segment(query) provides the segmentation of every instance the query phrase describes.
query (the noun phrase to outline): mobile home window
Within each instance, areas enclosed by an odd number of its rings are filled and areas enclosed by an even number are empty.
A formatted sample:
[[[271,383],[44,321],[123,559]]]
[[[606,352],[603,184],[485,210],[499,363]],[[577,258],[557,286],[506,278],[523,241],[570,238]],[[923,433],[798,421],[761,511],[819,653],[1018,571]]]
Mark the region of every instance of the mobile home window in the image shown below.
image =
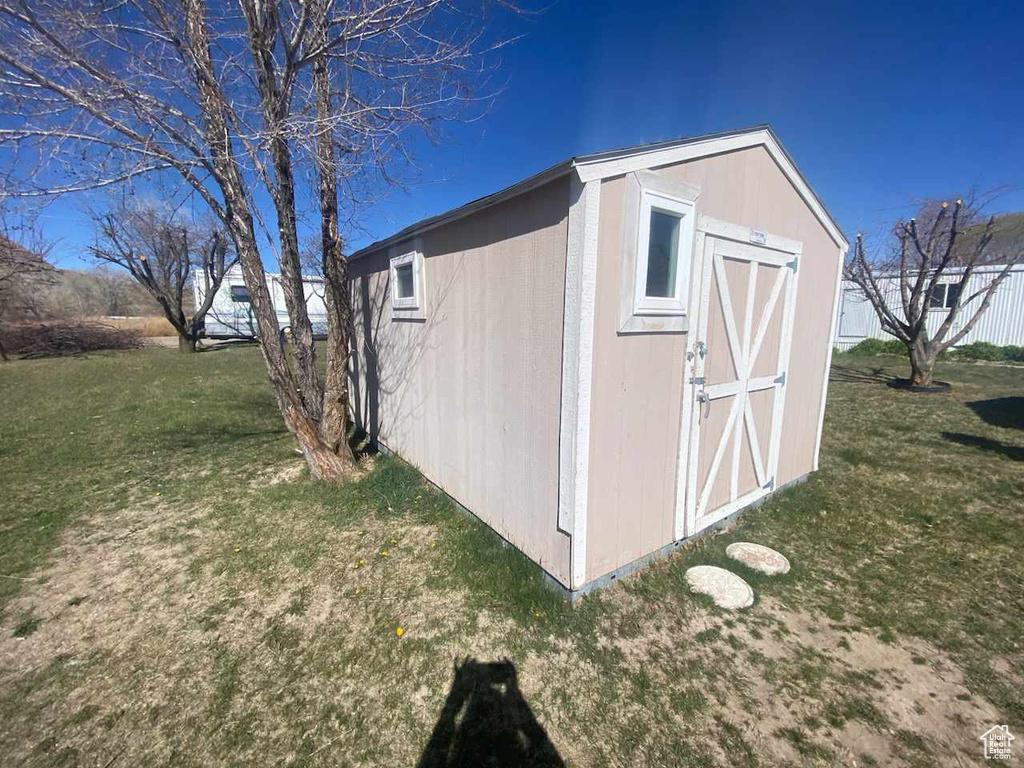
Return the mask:
[[[941,284],[936,286],[932,295],[930,307],[933,309],[943,309],[952,308],[957,300],[960,292],[960,285],[949,283],[947,284]]]
[[[417,249],[390,258],[390,271],[392,318],[396,320],[424,320],[423,256],[421,252]]]
[[[230,294],[232,302],[250,302],[250,295],[246,286],[244,285],[230,285]]]
[[[672,197],[663,193],[645,190],[642,194],[637,249],[634,312],[638,314],[659,315],[683,315],[686,311],[686,302],[691,262],[694,219],[694,202]]]

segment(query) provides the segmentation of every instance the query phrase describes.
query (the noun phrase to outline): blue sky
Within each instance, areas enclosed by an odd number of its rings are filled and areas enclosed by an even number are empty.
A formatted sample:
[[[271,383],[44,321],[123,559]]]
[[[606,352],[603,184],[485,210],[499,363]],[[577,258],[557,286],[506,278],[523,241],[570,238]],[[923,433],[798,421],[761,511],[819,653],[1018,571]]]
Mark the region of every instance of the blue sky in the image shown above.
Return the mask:
[[[526,35],[503,54],[499,78],[507,84],[488,116],[476,123],[451,127],[447,143],[436,147],[419,141],[420,178],[365,213],[365,233],[351,243],[352,249],[417,220],[494,191],[572,155],[645,142],[770,123],[844,231],[879,233],[888,221],[910,210],[916,198],[954,195],[970,187],[1008,187],[995,206],[999,210],[1024,210],[1024,3],[811,3],[780,5],[767,3],[575,2],[564,0],[533,17],[508,21],[506,32]],[[62,238],[56,252],[62,265],[73,266],[89,230],[73,199],[51,206],[42,222],[50,236]]]

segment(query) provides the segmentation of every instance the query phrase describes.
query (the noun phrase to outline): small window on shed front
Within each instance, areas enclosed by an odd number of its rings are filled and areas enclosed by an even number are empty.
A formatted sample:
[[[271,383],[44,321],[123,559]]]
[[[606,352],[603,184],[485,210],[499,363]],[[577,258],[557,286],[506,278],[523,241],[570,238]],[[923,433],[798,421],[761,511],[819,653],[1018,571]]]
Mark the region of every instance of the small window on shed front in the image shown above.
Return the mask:
[[[650,217],[650,228],[646,282],[646,297],[675,298],[676,290],[676,276],[679,258],[679,244],[681,224],[681,217],[661,210],[652,209]]]
[[[646,189],[642,193],[637,249],[634,306],[634,314],[661,315],[684,315],[686,311],[689,276],[692,258],[692,242],[695,210],[693,202]]]
[[[232,302],[250,302],[251,300],[247,287],[244,285],[230,285],[230,294]]]

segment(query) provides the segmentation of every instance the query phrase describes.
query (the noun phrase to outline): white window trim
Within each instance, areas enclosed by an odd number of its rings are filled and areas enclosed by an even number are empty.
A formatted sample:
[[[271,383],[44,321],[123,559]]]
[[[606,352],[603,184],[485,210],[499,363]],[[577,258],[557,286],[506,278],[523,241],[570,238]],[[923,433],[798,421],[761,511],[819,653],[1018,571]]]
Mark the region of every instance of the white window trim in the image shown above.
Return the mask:
[[[687,308],[686,290],[689,284],[695,209],[694,203],[665,195],[645,188],[641,197],[641,208],[638,226],[637,260],[633,314],[664,315],[685,315]],[[646,295],[646,289],[649,254],[650,219],[655,210],[680,217],[680,226],[675,283],[672,297],[651,297]]]
[[[697,200],[701,191],[693,185],[673,180],[655,172],[640,170],[626,175],[626,207],[623,231],[623,276],[620,293],[619,334],[644,333],[685,333],[689,327],[687,306],[696,232]],[[675,298],[646,296],[650,217],[652,210],[662,210],[681,217],[676,276]]]
[[[936,291],[933,294],[933,299],[937,294],[939,289],[941,289],[942,301],[938,306],[932,306],[929,300],[928,311],[939,312],[948,312],[950,308],[949,301],[949,291],[950,287],[958,286],[960,281],[954,280],[937,283],[935,287]]]
[[[389,271],[390,287],[389,291],[393,321],[425,321],[425,299],[424,262],[421,245],[418,239],[412,243],[390,249],[390,264]],[[398,298],[397,293],[397,268],[408,264],[413,265],[413,296]]]

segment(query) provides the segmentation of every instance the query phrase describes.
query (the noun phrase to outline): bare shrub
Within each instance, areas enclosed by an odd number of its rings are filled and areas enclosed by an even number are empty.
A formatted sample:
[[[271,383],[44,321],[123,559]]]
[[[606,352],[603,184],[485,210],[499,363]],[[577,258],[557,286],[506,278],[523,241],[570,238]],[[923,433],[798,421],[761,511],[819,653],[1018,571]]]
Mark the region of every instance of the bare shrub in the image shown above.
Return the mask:
[[[5,337],[8,352],[19,355],[24,358],[34,358],[68,356],[104,350],[131,349],[141,347],[143,343],[141,334],[138,330],[117,327],[95,322],[59,322],[52,322],[14,325],[6,330]]]

